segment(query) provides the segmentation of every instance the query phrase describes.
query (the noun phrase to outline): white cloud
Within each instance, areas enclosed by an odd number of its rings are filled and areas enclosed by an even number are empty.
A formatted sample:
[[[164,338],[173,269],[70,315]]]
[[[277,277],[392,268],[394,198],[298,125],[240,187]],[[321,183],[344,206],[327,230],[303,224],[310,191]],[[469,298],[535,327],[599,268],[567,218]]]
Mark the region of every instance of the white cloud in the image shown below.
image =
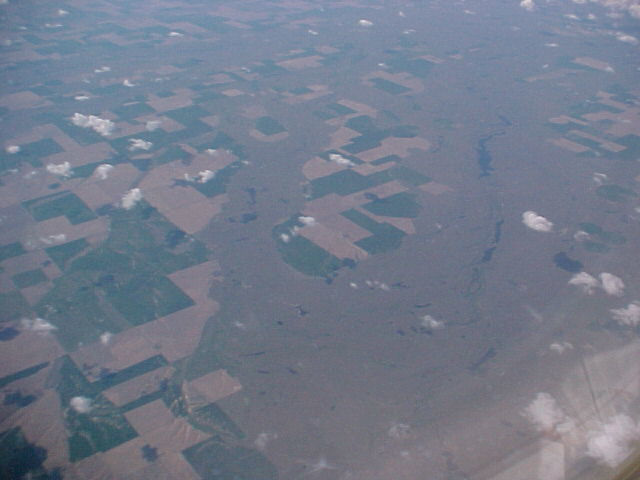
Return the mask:
[[[66,161],[60,164],[48,164],[45,169],[50,173],[56,175],[66,177],[70,176],[72,172],[70,162]]]
[[[113,336],[113,334],[109,332],[105,332],[100,335],[100,342],[104,345],[108,345],[110,342]]]
[[[161,121],[157,120],[151,120],[146,122],[145,127],[147,131],[153,131],[159,128],[161,124]]]
[[[585,272],[581,272],[576,274],[570,279],[568,283],[582,288],[583,292],[589,295],[593,294],[598,287],[600,287],[600,282],[596,278],[589,274]]]
[[[184,34],[175,31],[171,31],[168,35],[168,36],[173,37],[184,37]]]
[[[597,185],[601,185],[606,182],[608,181],[608,177],[606,174],[602,173],[594,172],[593,176],[593,180]]]
[[[103,180],[107,179],[110,172],[114,169],[113,165],[109,164],[101,164],[95,169],[94,173],[99,179]]]
[[[319,34],[317,31],[310,29],[309,28],[308,33],[315,36]]]
[[[344,166],[354,166],[355,164],[351,161],[340,154],[333,154],[333,153],[329,155],[329,159],[339,165]]]
[[[46,237],[41,237],[40,240],[43,243],[47,245],[62,243],[66,241],[66,234],[62,233],[60,234],[53,234]]]
[[[102,73],[111,71],[111,68],[107,66],[102,66],[94,70],[94,73]]]
[[[573,421],[567,416],[557,404],[556,400],[549,394],[544,392],[539,392],[534,400],[528,405],[523,414],[535,427],[538,431],[549,433],[555,432],[560,433],[565,433],[572,429],[574,425]]]
[[[440,320],[438,320],[429,315],[424,315],[421,319],[421,324],[422,326],[433,330],[440,329],[444,328],[444,322]]]
[[[387,434],[388,436],[395,439],[400,439],[407,438],[410,433],[410,426],[406,424],[402,423],[395,423],[388,429]]]
[[[277,433],[267,433],[263,432],[263,433],[258,434],[257,438],[255,439],[254,444],[258,450],[264,450],[266,447],[268,442],[274,439],[277,439],[278,437]]]
[[[534,0],[522,0],[520,3],[520,7],[521,7],[528,11],[533,11],[535,7],[535,5]]]
[[[553,223],[544,217],[539,215],[533,211],[527,211],[523,213],[522,218],[523,223],[528,227],[534,230],[542,232],[547,232],[551,231],[553,227]]]
[[[69,12],[63,9],[58,9],[57,11],[57,15],[60,16],[65,16],[69,14]]]
[[[287,233],[282,233],[281,235],[280,233],[280,238],[284,243],[288,243],[289,242],[291,238],[290,235],[286,234]]]
[[[619,297],[624,295],[624,290],[625,286],[623,281],[618,277],[612,274],[606,272],[600,273],[600,279],[602,283],[602,287],[608,295],[617,296]]]
[[[613,317],[619,324],[627,326],[635,327],[640,325],[640,302],[634,301],[624,308],[616,309],[611,309],[610,311]]]
[[[5,151],[10,154],[15,154],[21,151],[21,147],[16,145],[11,145],[6,147]]]
[[[370,21],[365,19],[361,19],[358,21],[358,25],[364,27],[369,27],[373,25],[373,22]]]
[[[91,410],[92,406],[92,402],[89,398],[81,396],[77,396],[70,399],[70,405],[77,413],[87,413]]]
[[[122,198],[122,207],[127,210],[133,208],[143,197],[141,190],[138,188],[134,188],[125,193]]]
[[[126,79],[122,82],[123,86],[130,87],[134,87],[137,85],[133,83],[128,79]]]
[[[297,219],[306,226],[313,226],[317,223],[314,217],[310,216],[301,216]]]
[[[210,170],[203,170],[205,171],[201,171],[198,173],[197,182],[200,183],[205,183],[214,178],[215,176],[215,172]]]
[[[351,282],[350,281],[349,286],[354,289],[358,289],[359,288],[357,283],[353,282]]]
[[[47,321],[38,317],[34,319],[24,318],[21,321],[22,328],[28,330],[36,332],[45,334],[57,329],[58,328]]]
[[[77,126],[84,128],[90,128],[103,136],[109,136],[113,131],[116,125],[111,120],[105,119],[92,115],[87,116],[76,112],[71,119],[72,123]]]
[[[623,414],[619,414],[609,419],[608,423],[602,425],[600,429],[590,432],[587,447],[587,455],[610,467],[616,467],[626,459],[632,452],[632,447],[634,443],[640,439],[640,426],[629,417]]]
[[[90,97],[86,95],[78,95],[73,98],[77,101],[84,101],[89,100]]]
[[[153,145],[153,143],[145,140],[136,138],[131,138],[133,139],[129,139],[130,146],[127,148],[131,151],[140,150],[149,151]]]
[[[622,42],[631,44],[632,45],[637,45],[639,42],[637,38],[631,35],[625,34],[621,32],[618,32],[615,34],[617,39]]]
[[[552,343],[549,347],[550,350],[559,354],[565,353],[563,352],[567,350],[571,350],[575,347],[569,342],[564,341],[566,342],[556,342]]]

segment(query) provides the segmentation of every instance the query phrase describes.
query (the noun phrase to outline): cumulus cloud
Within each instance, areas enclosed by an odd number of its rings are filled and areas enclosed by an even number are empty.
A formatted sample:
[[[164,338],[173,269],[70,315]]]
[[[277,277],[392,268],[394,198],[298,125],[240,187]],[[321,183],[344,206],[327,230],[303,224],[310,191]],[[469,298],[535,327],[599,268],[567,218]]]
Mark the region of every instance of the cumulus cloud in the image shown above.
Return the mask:
[[[45,334],[57,329],[58,328],[47,321],[38,317],[34,319],[24,318],[20,321],[23,329],[33,331],[39,333]]]
[[[109,164],[101,164],[95,169],[94,173],[99,179],[103,180],[107,179],[110,172],[114,169],[113,165]]]
[[[354,166],[354,163],[340,154],[330,154],[329,157],[330,161],[334,162],[339,165],[344,166],[350,166],[348,167]]]
[[[317,223],[314,217],[310,216],[300,216],[297,220],[306,226],[313,226]]]
[[[181,33],[176,31],[171,31],[168,35],[168,36],[173,37],[182,37],[185,35]]]
[[[147,131],[153,131],[159,128],[161,124],[161,121],[157,120],[151,120],[146,122],[145,127]]]
[[[521,7],[528,11],[532,11],[535,9],[535,5],[534,0],[521,0],[520,4],[520,8]]]
[[[65,177],[70,176],[72,172],[70,162],[66,161],[60,164],[47,164],[46,169],[49,173],[60,176]]]
[[[444,328],[444,322],[440,320],[438,320],[433,317],[429,315],[424,315],[421,319],[421,324],[422,326],[432,330],[435,330]]]
[[[617,32],[615,35],[618,40],[622,42],[631,44],[632,45],[637,45],[639,42],[637,38],[631,35],[623,33],[624,32]]]
[[[76,412],[81,413],[87,413],[91,410],[92,406],[92,402],[89,398],[81,396],[78,396],[71,398],[70,403],[71,408],[73,408]]]
[[[596,278],[589,274],[585,272],[581,272],[576,274],[570,279],[568,283],[579,287],[583,290],[583,292],[590,295],[594,293],[597,288],[600,287],[600,282]]]
[[[89,100],[90,97],[86,95],[77,95],[73,98],[77,101],[84,101]]]
[[[385,283],[377,280],[365,280],[365,283],[369,289],[374,289],[378,288],[384,291],[389,291],[390,287]]]
[[[15,154],[19,152],[20,152],[21,149],[20,146],[15,145],[11,145],[6,147],[5,151],[10,154]]]
[[[255,440],[254,444],[258,450],[264,450],[269,442],[274,439],[277,439],[278,437],[277,433],[268,433],[264,432],[259,434]]]
[[[103,73],[111,71],[111,68],[107,66],[102,66],[94,70],[94,73]]]
[[[143,197],[141,190],[138,188],[133,188],[123,195],[121,204],[124,209],[129,210],[135,206]]]
[[[611,418],[597,430],[590,432],[587,447],[587,455],[610,467],[615,467],[622,463],[632,452],[634,443],[640,440],[640,425],[624,414],[619,414]]]
[[[199,172],[196,176],[192,176],[186,173],[184,175],[185,180],[190,182],[203,183],[207,182],[215,177],[215,172],[207,169]]]
[[[621,325],[635,327],[640,325],[640,302],[634,301],[624,308],[616,309],[611,309],[610,311],[614,319]]]
[[[524,410],[523,414],[534,426],[537,430],[547,433],[565,433],[569,431],[573,428],[574,424],[570,417],[567,416],[557,404],[556,401],[550,394],[543,392],[539,392],[534,400]]]
[[[547,232],[551,231],[553,227],[553,223],[544,217],[539,215],[533,211],[527,211],[523,213],[522,218],[523,223],[528,227],[534,230],[542,232]]]
[[[90,128],[103,136],[109,136],[113,131],[116,125],[111,120],[105,119],[92,115],[87,116],[76,112],[71,119],[72,123],[77,126],[84,128]]]
[[[566,342],[556,342],[552,343],[549,347],[550,350],[559,354],[563,353],[567,350],[571,350],[575,347],[569,342],[564,341]]]
[[[623,296],[625,286],[623,281],[618,277],[612,274],[606,272],[600,273],[600,279],[604,290],[608,295],[617,296]]]
[[[128,140],[130,144],[128,148],[131,151],[142,150],[146,151],[150,150],[153,145],[152,142],[146,141],[142,139],[134,138]]]
[[[113,336],[113,334],[109,332],[105,332],[100,335],[100,342],[104,345],[108,345],[110,342]]]
[[[364,27],[369,27],[373,25],[373,22],[370,21],[365,19],[361,19],[358,21],[358,25]]]
[[[133,83],[128,79],[126,79],[122,82],[123,86],[130,87],[134,87],[137,85]]]
[[[60,234],[53,234],[46,237],[41,237],[39,240],[45,244],[49,245],[53,244],[62,243],[66,241],[66,234],[62,233]]]

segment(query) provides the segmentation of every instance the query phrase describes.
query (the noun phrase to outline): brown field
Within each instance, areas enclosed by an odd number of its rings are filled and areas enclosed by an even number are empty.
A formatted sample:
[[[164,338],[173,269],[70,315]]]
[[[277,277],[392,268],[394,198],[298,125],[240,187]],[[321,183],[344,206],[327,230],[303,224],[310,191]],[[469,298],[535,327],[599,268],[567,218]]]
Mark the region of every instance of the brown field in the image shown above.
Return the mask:
[[[267,142],[271,142],[269,143],[280,141],[288,137],[289,133],[285,131],[272,135],[265,135],[255,129],[251,129],[249,133],[252,137],[260,141]]]
[[[449,186],[434,182],[430,182],[419,187],[419,188],[428,193],[437,196],[454,190]]]
[[[320,223],[310,226],[305,226],[300,229],[298,234],[306,238],[335,256],[341,259],[350,258],[357,260],[361,260],[367,256],[367,252],[353,244],[351,240],[346,235],[341,232],[330,229]]]
[[[220,400],[241,390],[242,386],[237,380],[233,378],[224,370],[220,369],[200,377],[190,382],[186,386],[186,392],[189,397],[202,397],[206,403],[212,403]]]
[[[319,157],[315,157],[308,161],[303,165],[302,170],[303,175],[309,180],[326,176],[344,169],[345,167],[340,165],[335,162],[326,160]]]
[[[576,153],[580,153],[585,152],[591,150],[591,149],[587,147],[564,138],[552,139],[550,142],[557,146]]]
[[[131,380],[121,383],[104,391],[103,394],[112,402],[117,406],[122,406],[144,395],[158,390],[161,386],[163,380],[170,378],[173,371],[172,367],[162,367],[157,369],[131,379]]]
[[[320,67],[322,64],[323,57],[318,55],[311,55],[313,56],[301,57],[277,62],[277,65],[291,71],[295,71],[307,68]]]
[[[594,69],[602,71],[611,71],[611,66],[606,62],[596,59],[589,57],[576,57],[572,61],[577,64],[587,66]]]

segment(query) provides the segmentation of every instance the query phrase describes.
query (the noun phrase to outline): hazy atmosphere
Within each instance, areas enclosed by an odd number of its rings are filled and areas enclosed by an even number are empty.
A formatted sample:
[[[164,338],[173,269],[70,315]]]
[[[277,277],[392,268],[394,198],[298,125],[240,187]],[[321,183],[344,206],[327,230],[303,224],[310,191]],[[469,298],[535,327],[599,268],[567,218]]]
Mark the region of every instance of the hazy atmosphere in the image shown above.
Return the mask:
[[[0,477],[13,479],[322,480],[592,480],[622,478],[640,462],[640,123],[640,2],[632,0],[331,1],[126,0],[86,1],[0,0]]]

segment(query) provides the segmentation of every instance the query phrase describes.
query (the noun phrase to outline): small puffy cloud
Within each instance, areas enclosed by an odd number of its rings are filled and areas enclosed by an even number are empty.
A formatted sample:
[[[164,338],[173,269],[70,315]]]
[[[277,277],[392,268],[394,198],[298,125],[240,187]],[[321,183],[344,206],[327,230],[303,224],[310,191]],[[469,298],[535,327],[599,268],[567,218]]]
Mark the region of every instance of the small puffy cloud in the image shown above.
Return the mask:
[[[109,164],[101,164],[95,169],[94,174],[96,176],[100,179],[103,180],[107,179],[110,172],[114,169],[113,165]]]
[[[195,180],[199,183],[205,183],[214,178],[215,176],[215,172],[210,170],[205,170],[199,172]]]
[[[103,73],[111,71],[111,68],[107,66],[102,66],[94,70],[94,73]]]
[[[640,440],[640,425],[624,414],[619,414],[609,419],[609,421],[603,425],[598,430],[590,432],[587,447],[587,455],[610,467],[616,467],[622,463],[632,452],[634,443]]]
[[[314,35],[315,36],[319,34],[317,31],[310,29],[309,28],[308,32],[310,35]]]
[[[299,218],[298,216],[298,221],[302,223],[303,225],[308,226],[313,226],[317,223],[314,217],[310,216],[300,216]]]
[[[45,334],[57,329],[58,328],[47,321],[38,317],[34,319],[24,318],[20,321],[23,329]]]
[[[130,146],[127,148],[131,151],[142,150],[146,151],[150,150],[153,145],[153,143],[145,140],[136,138],[129,139]]]
[[[395,423],[388,429],[387,434],[388,436],[395,439],[400,439],[407,438],[410,434],[410,426],[406,424],[402,423]]]
[[[623,281],[618,277],[612,274],[606,272],[600,273],[600,279],[604,290],[608,295],[617,296],[619,297],[624,295],[624,290],[625,286]]]
[[[329,155],[329,157],[330,161],[334,162],[339,165],[344,166],[350,166],[348,167],[354,166],[354,163],[340,154],[333,154],[333,153]]]
[[[281,235],[280,233],[280,238],[284,243],[288,243],[289,242],[291,238],[290,235],[286,234],[287,233],[282,233]]]
[[[161,121],[157,120],[151,120],[146,122],[145,127],[147,131],[153,131],[159,128],[161,124]]]
[[[604,183],[608,182],[608,177],[605,173],[594,172],[593,176],[593,180],[597,185],[601,185]]]
[[[553,223],[544,217],[539,215],[533,211],[527,211],[523,213],[522,218],[523,223],[528,227],[534,230],[542,232],[547,232],[551,231],[553,227]]]
[[[539,392],[534,400],[524,410],[523,414],[534,426],[539,431],[547,433],[565,433],[572,429],[574,424],[572,420],[567,416],[557,404],[556,400],[549,394],[544,392]]]
[[[92,115],[87,116],[76,112],[71,119],[72,123],[77,126],[84,128],[90,128],[103,136],[109,136],[113,131],[116,125],[111,120],[105,119]]]
[[[640,323],[640,302],[634,301],[624,308],[616,309],[611,309],[610,311],[614,319],[620,324],[626,326],[637,327]]]
[[[86,95],[78,95],[73,98],[77,101],[85,101],[90,99],[90,97]]]
[[[254,442],[254,444],[258,450],[264,450],[269,442],[274,439],[277,439],[278,437],[277,433],[269,433],[263,432],[258,435]]]
[[[532,11],[535,9],[535,5],[534,0],[521,0],[520,5],[521,8],[523,8],[528,11]]]
[[[69,14],[69,12],[63,9],[58,9],[57,11],[57,15],[60,16],[65,16]]]
[[[583,290],[583,292],[591,296],[599,286],[600,288],[600,282],[596,278],[589,274],[585,272],[581,272],[576,274],[570,279],[568,283],[579,287]]]
[[[184,37],[184,34],[176,31],[171,31],[168,35],[168,36],[173,37]]]
[[[113,336],[113,334],[109,332],[105,332],[100,335],[100,342],[104,345],[108,345],[110,342]]]
[[[40,238],[41,242],[47,245],[57,244],[62,243],[66,241],[66,234],[62,233],[60,234],[55,234]]]
[[[128,79],[126,79],[122,82],[123,86],[130,87],[134,87],[137,85],[133,83]]]
[[[566,342],[556,342],[552,343],[549,347],[550,350],[559,354],[561,354],[568,350],[572,350],[574,348],[572,344],[569,342],[564,341]]]
[[[373,22],[370,21],[365,19],[361,19],[358,21],[358,25],[364,27],[368,27],[373,26]]]
[[[73,408],[76,412],[81,413],[87,413],[91,410],[92,406],[92,402],[89,398],[81,396],[78,396],[71,398],[70,403],[71,408]]]
[[[138,188],[133,188],[123,195],[121,204],[124,209],[129,210],[135,206],[143,197],[141,190]]]
[[[359,288],[357,283],[353,282],[351,282],[350,281],[349,286],[354,289],[358,289]]]
[[[9,145],[11,146],[7,146],[5,150],[8,154],[15,154],[21,151],[21,147],[17,145]]]
[[[60,176],[65,177],[70,176],[72,172],[70,162],[66,161],[60,164],[47,164],[46,169],[49,173]]]
[[[637,38],[631,35],[623,33],[624,32],[617,32],[615,35],[618,40],[622,42],[631,44],[632,45],[637,45],[639,42]]]
[[[435,330],[444,328],[444,322],[440,320],[438,320],[433,317],[429,315],[424,315],[421,319],[421,324],[422,326],[432,330]]]

